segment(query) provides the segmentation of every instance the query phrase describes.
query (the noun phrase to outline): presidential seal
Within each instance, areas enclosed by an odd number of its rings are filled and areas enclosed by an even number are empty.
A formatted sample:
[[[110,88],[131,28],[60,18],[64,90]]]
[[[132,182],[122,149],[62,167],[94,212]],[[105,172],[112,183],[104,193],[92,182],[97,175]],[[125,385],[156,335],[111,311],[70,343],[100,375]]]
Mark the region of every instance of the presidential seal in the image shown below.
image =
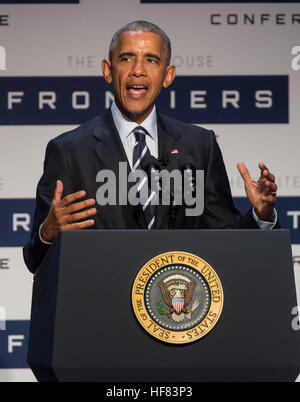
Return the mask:
[[[219,277],[210,265],[199,257],[190,253],[177,251],[169,252],[156,256],[145,264],[136,276],[132,290],[132,301],[134,312],[139,322],[146,331],[161,341],[176,344],[181,344],[196,341],[208,333],[216,324],[221,314],[223,305],[223,290]]]

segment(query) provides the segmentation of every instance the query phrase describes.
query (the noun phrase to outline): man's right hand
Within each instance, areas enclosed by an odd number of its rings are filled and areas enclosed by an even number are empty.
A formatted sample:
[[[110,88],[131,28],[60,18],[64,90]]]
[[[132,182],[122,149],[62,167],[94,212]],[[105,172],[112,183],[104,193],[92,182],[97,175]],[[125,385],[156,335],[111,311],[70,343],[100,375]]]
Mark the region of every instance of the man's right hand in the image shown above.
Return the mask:
[[[96,208],[85,209],[96,204],[94,199],[89,199],[82,201],[78,201],[87,194],[84,190],[65,196],[62,200],[61,198],[63,191],[63,182],[57,179],[54,195],[48,215],[41,227],[41,237],[43,241],[51,243],[58,234],[60,230],[69,230],[80,229],[92,226],[95,223],[93,219],[89,219],[84,221],[80,221],[97,213]]]

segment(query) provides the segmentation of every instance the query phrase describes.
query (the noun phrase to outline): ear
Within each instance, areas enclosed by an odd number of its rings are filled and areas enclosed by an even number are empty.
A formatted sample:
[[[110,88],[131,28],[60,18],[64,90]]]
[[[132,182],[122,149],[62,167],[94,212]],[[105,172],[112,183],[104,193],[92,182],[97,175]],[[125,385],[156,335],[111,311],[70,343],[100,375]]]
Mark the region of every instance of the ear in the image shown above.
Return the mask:
[[[175,78],[176,74],[176,67],[173,65],[168,65],[166,68],[165,76],[163,84],[163,87],[166,88],[171,85]]]
[[[106,59],[103,59],[102,62],[102,68],[103,76],[106,81],[106,82],[110,84],[112,81],[112,69],[110,61]]]

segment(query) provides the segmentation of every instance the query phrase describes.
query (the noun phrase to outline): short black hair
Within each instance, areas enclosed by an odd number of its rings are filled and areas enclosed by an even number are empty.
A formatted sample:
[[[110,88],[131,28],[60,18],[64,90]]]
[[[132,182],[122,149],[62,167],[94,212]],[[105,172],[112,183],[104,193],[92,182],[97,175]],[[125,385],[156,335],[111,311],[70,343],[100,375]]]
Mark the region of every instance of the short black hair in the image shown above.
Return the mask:
[[[171,64],[170,63],[171,57],[171,43],[169,38],[165,32],[161,28],[154,24],[150,22],[142,20],[137,20],[139,21],[134,21],[127,24],[123,27],[118,30],[113,36],[109,48],[109,60],[112,61],[112,56],[113,52],[117,45],[120,35],[124,32],[132,31],[137,32],[151,32],[156,33],[160,35],[163,41],[167,55],[167,65]]]

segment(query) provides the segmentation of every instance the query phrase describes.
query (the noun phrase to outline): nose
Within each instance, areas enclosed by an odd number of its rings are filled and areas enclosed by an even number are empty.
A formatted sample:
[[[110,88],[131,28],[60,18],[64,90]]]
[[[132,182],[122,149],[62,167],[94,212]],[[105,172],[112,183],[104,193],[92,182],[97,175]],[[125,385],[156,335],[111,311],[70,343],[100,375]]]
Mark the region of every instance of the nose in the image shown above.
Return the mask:
[[[145,67],[143,61],[139,60],[137,60],[133,65],[132,67],[131,74],[132,75],[137,77],[142,76],[146,76],[146,72]]]

